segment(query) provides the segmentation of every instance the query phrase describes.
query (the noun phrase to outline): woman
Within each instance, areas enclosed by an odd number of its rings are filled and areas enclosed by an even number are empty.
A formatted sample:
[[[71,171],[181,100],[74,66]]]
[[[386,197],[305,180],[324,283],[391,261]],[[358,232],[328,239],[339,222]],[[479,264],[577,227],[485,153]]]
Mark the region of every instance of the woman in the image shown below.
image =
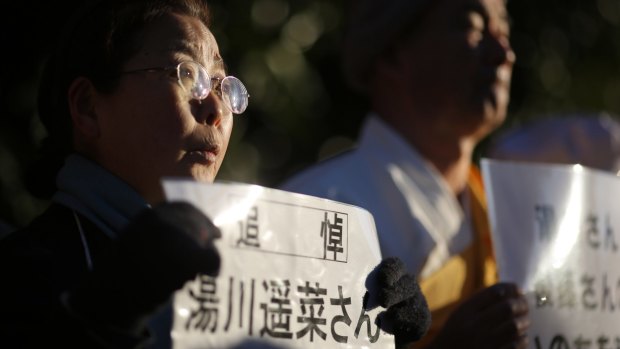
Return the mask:
[[[247,105],[247,92],[240,80],[226,75],[216,41],[208,27],[209,10],[202,0],[103,0],[90,3],[76,13],[54,55],[48,62],[40,89],[39,113],[49,135],[46,141],[43,171],[36,172],[39,179],[43,172],[56,181],[37,180],[34,190],[40,194],[53,194],[51,206],[27,227],[4,240],[0,248],[3,285],[0,296],[3,317],[2,337],[16,347],[130,348],[143,346],[154,338],[147,325],[159,306],[166,303],[172,293],[199,272],[216,275],[219,268],[219,257],[211,240],[220,233],[204,215],[191,206],[183,204],[162,204],[164,197],[160,182],[163,176],[184,176],[205,182],[213,182],[225,155],[233,125],[233,114],[243,113]],[[169,332],[164,329],[162,342]]]

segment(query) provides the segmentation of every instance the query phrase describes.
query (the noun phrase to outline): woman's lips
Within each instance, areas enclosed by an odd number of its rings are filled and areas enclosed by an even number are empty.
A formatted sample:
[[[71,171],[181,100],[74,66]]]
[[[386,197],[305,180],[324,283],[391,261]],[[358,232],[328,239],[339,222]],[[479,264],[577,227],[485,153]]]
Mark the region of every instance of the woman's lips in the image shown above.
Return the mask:
[[[192,150],[187,152],[185,157],[190,161],[205,164],[211,164],[216,162],[218,155],[219,151],[218,151],[217,147],[209,147],[211,148]]]

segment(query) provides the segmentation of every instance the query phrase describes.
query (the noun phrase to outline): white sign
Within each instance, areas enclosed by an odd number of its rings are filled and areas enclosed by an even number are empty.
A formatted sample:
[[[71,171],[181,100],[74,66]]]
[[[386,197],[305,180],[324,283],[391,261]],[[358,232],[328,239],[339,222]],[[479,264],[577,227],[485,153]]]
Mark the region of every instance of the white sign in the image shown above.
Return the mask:
[[[585,168],[579,165],[546,165],[518,163],[483,159],[482,166],[495,250],[501,279],[518,283],[525,290],[530,308],[531,327],[528,332],[531,349],[620,349],[620,204],[620,178],[605,172]]]
[[[168,201],[188,201],[204,211],[222,231],[223,237],[215,242],[222,259],[220,275],[216,278],[200,276],[175,295],[172,337],[175,348],[230,348],[244,340],[263,340],[288,348],[394,348],[394,338],[377,327],[375,323],[376,317],[383,309],[363,310],[363,298],[366,292],[365,281],[371,270],[379,264],[381,257],[373,219],[367,211],[357,207],[319,198],[252,185],[228,183],[207,184],[184,180],[168,180],[163,182]]]

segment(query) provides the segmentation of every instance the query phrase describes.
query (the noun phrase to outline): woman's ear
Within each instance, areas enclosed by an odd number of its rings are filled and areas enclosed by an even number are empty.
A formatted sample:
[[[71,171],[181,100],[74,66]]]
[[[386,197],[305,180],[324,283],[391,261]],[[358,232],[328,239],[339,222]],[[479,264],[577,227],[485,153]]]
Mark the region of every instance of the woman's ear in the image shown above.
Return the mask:
[[[95,88],[90,80],[84,77],[78,77],[70,84],[68,91],[68,102],[74,130],[74,137],[84,140],[91,140],[95,139],[99,136],[100,132],[97,116],[95,112],[95,100],[96,92]]]

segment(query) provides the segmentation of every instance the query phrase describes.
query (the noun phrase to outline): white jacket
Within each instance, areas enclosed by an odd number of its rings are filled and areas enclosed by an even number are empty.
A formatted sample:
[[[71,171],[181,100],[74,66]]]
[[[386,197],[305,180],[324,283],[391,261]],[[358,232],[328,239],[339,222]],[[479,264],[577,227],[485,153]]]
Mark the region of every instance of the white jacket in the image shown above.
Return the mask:
[[[358,146],[354,149],[319,163],[292,177],[282,185],[280,189],[326,198],[359,206],[368,210],[374,216],[383,257],[397,256],[405,263],[410,271],[424,278],[440,268],[450,257],[463,251],[472,241],[472,230],[470,220],[446,183],[433,166],[420,156],[417,151],[375,114],[369,114],[365,120]]]

